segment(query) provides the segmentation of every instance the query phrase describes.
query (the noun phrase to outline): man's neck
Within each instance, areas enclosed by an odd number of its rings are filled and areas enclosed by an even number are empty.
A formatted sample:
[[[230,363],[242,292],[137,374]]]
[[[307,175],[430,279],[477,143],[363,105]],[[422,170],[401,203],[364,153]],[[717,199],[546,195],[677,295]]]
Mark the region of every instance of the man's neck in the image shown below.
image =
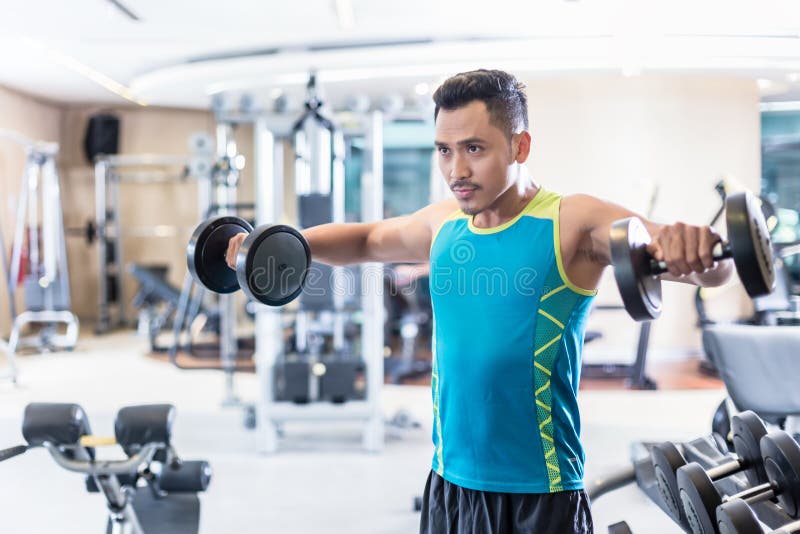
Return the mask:
[[[480,228],[490,228],[502,225],[517,216],[539,191],[540,187],[531,180],[524,184],[514,184],[491,205],[473,217],[473,226]]]

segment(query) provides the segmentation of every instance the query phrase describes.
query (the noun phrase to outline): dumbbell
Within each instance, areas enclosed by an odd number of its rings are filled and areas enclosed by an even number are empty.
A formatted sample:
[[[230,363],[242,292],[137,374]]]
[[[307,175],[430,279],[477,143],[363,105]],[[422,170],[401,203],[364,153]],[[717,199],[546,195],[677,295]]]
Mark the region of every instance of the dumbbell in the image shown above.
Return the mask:
[[[765,532],[762,527],[755,514],[748,504],[743,499],[732,499],[717,508],[716,514],[718,527],[720,534],[764,534]],[[781,526],[777,530],[765,531],[771,534],[787,534],[800,532],[800,521],[794,521]]]
[[[222,216],[202,222],[194,231],[187,248],[187,263],[189,271],[197,282],[210,291],[226,294],[242,289],[249,298],[270,306],[281,306],[295,299],[302,291],[311,259],[309,244],[298,230],[286,225],[262,225],[255,229],[244,219],[233,216]],[[235,271],[229,268],[225,259],[230,239],[240,233],[248,233],[237,254]]]
[[[678,486],[685,513],[694,534],[719,533],[718,523],[715,519],[717,508],[728,500],[740,499],[750,504],[776,498],[789,516],[797,517],[800,510],[800,446],[787,432],[776,430],[761,438],[760,448],[766,480],[739,493],[723,498],[714,485],[712,477],[699,464],[693,463],[680,468],[677,474]]]
[[[768,433],[760,417],[752,411],[745,411],[734,415],[731,419],[732,440],[737,458],[710,470],[709,475],[715,480],[742,471],[751,485],[761,484],[767,480],[760,449],[760,439]],[[680,498],[677,476],[677,472],[688,463],[676,446],[670,441],[653,446],[651,455],[657,486],[663,502],[675,520],[684,526],[689,526]]]
[[[666,263],[654,260],[646,249],[652,239],[640,219],[632,217],[613,222],[610,233],[610,252],[616,281],[625,307],[631,317],[636,321],[657,319],[662,310],[661,280],[657,276],[667,272]],[[748,294],[753,297],[769,294],[775,287],[774,257],[770,237],[763,214],[755,197],[748,192],[730,194],[726,200],[726,222],[728,241],[720,244],[713,256],[715,261],[733,258],[737,273]]]

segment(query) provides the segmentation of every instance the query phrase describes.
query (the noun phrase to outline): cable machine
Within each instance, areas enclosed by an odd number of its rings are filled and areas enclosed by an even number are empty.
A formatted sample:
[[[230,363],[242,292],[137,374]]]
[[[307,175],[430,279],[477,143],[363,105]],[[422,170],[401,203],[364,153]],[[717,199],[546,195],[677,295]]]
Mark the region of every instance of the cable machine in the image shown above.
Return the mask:
[[[383,379],[383,265],[367,264],[354,271],[315,265],[325,283],[305,291],[298,302],[281,309],[251,302],[248,307],[254,312],[255,326],[254,364],[260,386],[257,402],[245,406],[245,426],[258,428],[260,449],[265,452],[277,451],[279,429],[284,422],[302,420],[353,420],[363,422],[362,444],[365,450],[378,451],[383,446],[383,415],[380,402]],[[365,163],[361,175],[361,221],[382,219],[383,119],[381,112],[355,115],[344,128],[326,116],[313,79],[309,81],[306,111],[299,119],[283,113],[267,113],[251,109],[229,112],[215,108],[218,123],[217,156],[231,158],[231,127],[240,124],[254,125],[255,225],[290,221],[284,205],[285,168],[293,168],[301,227],[344,220],[344,153],[349,139],[364,138]],[[238,404],[233,381],[234,373],[240,370],[235,358],[236,339],[232,329],[236,322],[236,309],[227,302],[231,295],[220,296],[220,361],[226,376],[225,404]],[[187,275],[176,316],[174,353],[182,346],[181,333],[186,331],[203,293]],[[217,204],[241,209],[233,196]],[[356,291],[348,282],[354,276],[362,282]],[[295,149],[293,156],[283,149],[290,143]],[[355,340],[352,326],[360,328],[360,335]],[[293,342],[284,336],[293,330]],[[218,208],[208,215],[223,215]]]
[[[59,180],[55,159],[59,151],[58,143],[35,142],[13,131],[0,130],[0,136],[21,145],[26,150],[26,160],[19,197],[10,263],[7,270],[10,307],[13,323],[7,349],[11,356],[11,377],[16,380],[16,367],[13,355],[20,348],[32,347],[39,351],[52,350],[72,350],[77,342],[79,322],[71,310],[70,291]],[[16,307],[16,287],[22,283],[26,311],[18,313]],[[33,324],[38,326],[36,333],[26,336],[22,333],[25,327]],[[63,324],[66,329],[62,335],[57,328]]]

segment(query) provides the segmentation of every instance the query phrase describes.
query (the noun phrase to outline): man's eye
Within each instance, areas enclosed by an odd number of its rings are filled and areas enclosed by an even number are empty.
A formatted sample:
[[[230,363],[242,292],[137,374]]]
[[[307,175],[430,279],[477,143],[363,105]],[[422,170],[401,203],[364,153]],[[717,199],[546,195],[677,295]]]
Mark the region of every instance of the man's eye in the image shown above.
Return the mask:
[[[467,150],[468,150],[469,153],[476,153],[480,151],[480,147],[476,145],[469,145]]]
[[[449,148],[445,147],[438,147],[438,150],[441,155],[447,155],[449,152]]]

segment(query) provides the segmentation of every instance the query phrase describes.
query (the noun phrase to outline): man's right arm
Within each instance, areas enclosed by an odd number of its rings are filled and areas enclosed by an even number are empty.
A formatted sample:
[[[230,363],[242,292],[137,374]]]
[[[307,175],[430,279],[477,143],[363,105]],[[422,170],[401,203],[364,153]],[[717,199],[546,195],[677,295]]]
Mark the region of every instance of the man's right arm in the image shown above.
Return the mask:
[[[302,232],[310,245],[313,260],[332,265],[343,265],[367,262],[393,263],[398,262],[425,262],[429,260],[429,251],[433,232],[443,219],[457,207],[453,201],[446,201],[427,206],[412,214],[369,223],[324,224],[306,229]]]
[[[311,248],[312,260],[331,265],[344,265],[368,262],[425,262],[429,260],[429,252],[433,232],[445,218],[457,208],[455,200],[447,200],[427,206],[412,214],[369,223],[336,223],[324,224],[301,231]],[[226,257],[228,265],[234,268],[236,255],[246,234],[239,234],[231,239]]]

